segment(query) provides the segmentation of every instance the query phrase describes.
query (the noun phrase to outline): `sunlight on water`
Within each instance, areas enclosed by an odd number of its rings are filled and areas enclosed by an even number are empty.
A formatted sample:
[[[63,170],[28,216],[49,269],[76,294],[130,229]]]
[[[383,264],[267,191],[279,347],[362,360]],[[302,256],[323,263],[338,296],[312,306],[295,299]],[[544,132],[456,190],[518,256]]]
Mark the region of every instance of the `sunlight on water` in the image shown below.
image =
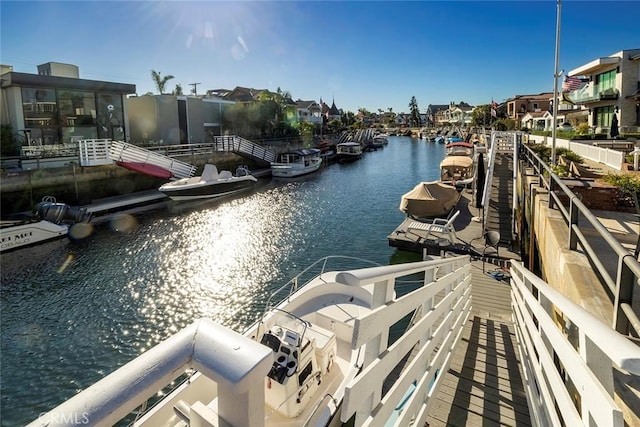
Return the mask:
[[[3,255],[0,300],[2,352],[1,374],[2,426],[22,425],[36,418],[38,413],[48,410],[203,316],[241,332],[257,319],[272,292],[317,259],[330,255],[350,255],[385,264],[409,258],[388,247],[387,236],[405,217],[398,209],[401,195],[420,181],[437,179],[437,164],[443,155],[444,147],[399,137],[381,151],[367,154],[362,160],[350,165],[332,165],[310,176],[292,180],[267,180],[249,193],[222,201],[177,204],[170,209],[134,216],[123,216],[104,226],[94,227],[82,241],[59,241]]]

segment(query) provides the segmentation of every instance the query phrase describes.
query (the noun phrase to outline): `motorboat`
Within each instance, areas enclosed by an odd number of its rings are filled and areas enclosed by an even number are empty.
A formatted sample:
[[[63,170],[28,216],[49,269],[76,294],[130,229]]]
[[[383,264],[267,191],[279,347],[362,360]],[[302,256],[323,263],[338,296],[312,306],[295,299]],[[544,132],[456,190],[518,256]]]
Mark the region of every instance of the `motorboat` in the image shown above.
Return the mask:
[[[363,153],[361,145],[358,142],[352,141],[336,144],[336,160],[341,163],[347,163],[355,161],[361,158]]]
[[[473,152],[474,146],[472,143],[462,142],[454,142],[446,145],[445,148],[447,156],[466,156],[473,157]]]
[[[445,137],[441,135],[439,135],[435,137],[434,142],[438,143],[442,143],[442,144],[446,142],[445,139]]]
[[[474,161],[472,157],[461,155],[448,155],[440,162],[441,180],[443,183],[455,186],[465,186],[472,183],[474,174]]]
[[[419,218],[423,218],[446,217],[456,205],[459,199],[460,194],[456,187],[436,180],[431,182],[419,182],[413,189],[402,196],[399,209],[410,217]]]
[[[381,133],[376,135],[373,137],[372,143],[376,148],[380,148],[387,144],[388,144],[388,138],[389,136],[385,133]]]
[[[308,149],[300,149],[280,154],[275,162],[271,162],[271,172],[273,177],[282,177],[286,178],[295,177],[315,172],[321,167],[322,163],[321,150],[316,148],[310,148]]]
[[[384,266],[353,257],[331,256],[317,261],[277,290],[267,301],[262,316],[242,334],[207,319],[201,319],[157,345],[47,413],[42,414],[31,425],[52,425],[53,417],[63,414],[81,414],[94,425],[113,425],[135,411],[133,426],[213,426],[224,425],[247,426],[336,426],[355,419],[355,425],[362,425],[366,419],[380,425],[391,419],[399,425],[406,425],[417,416],[424,425],[425,411],[420,411],[421,403],[437,391],[444,378],[439,372],[446,372],[457,334],[439,334],[433,341],[443,346],[433,346],[425,334],[434,322],[449,322],[445,331],[461,329],[469,314],[468,292],[452,292],[431,310],[423,310],[424,305],[433,304],[433,295],[450,284],[451,274],[435,276],[444,262],[454,266],[457,276],[470,276],[468,257],[451,260],[435,260]],[[393,370],[396,366],[406,363],[406,353],[414,347],[422,351],[415,358],[436,352],[427,369]],[[396,287],[417,274],[433,278],[407,293],[396,297]],[[395,345],[387,347],[390,328],[399,321],[406,324]],[[379,391],[388,378],[396,381],[396,391],[383,396]],[[342,270],[329,271],[329,263],[343,266]],[[406,313],[416,310],[412,320],[406,319]]]
[[[459,142],[463,142],[465,141],[464,138],[463,138],[456,136],[451,136],[447,137],[445,142],[448,144]]]
[[[217,166],[210,164],[205,164],[204,169],[201,176],[184,178],[166,183],[159,187],[159,191],[165,194],[173,200],[180,201],[215,198],[233,194],[249,189],[258,181],[250,172],[246,166],[242,166],[237,169],[235,175],[229,171],[223,170],[218,173]]]
[[[64,203],[57,202],[53,196],[47,196],[34,207],[32,214],[19,218],[0,221],[0,252],[6,252],[46,242],[51,240],[63,238],[67,236],[71,227],[80,223],[86,223],[90,217],[85,208],[73,207]],[[79,233],[77,237],[85,237],[83,233]]]

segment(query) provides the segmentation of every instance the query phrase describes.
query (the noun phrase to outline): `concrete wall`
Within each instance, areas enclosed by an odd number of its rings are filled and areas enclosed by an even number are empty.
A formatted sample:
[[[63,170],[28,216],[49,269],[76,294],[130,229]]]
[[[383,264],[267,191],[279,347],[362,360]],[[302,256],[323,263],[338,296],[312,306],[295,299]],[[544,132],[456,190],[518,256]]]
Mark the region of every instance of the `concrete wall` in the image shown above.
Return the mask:
[[[526,183],[523,201],[528,204],[524,212],[533,212],[533,218],[527,218],[529,229],[535,236],[535,247],[534,251],[538,254],[543,280],[580,306],[586,309],[608,325],[612,325],[613,313],[612,303],[585,255],[579,251],[571,251],[568,246],[568,229],[559,211],[548,208],[548,195],[545,190],[534,184],[533,177],[529,176],[522,181]],[[533,199],[530,191],[534,193]]]

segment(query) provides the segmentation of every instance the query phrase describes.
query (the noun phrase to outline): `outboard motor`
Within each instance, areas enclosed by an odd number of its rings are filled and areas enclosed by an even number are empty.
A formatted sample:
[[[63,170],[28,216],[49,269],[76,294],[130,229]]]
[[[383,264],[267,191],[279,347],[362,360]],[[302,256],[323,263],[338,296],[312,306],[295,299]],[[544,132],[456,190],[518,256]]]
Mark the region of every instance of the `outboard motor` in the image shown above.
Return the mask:
[[[236,174],[235,172],[236,177],[239,177],[248,176],[250,173],[249,169],[247,165],[240,165],[236,170]]]
[[[34,214],[41,219],[57,224],[68,222],[74,223],[87,221],[90,217],[85,208],[73,208],[64,203],[57,203],[55,198],[51,196],[45,196],[41,202],[34,207]]]

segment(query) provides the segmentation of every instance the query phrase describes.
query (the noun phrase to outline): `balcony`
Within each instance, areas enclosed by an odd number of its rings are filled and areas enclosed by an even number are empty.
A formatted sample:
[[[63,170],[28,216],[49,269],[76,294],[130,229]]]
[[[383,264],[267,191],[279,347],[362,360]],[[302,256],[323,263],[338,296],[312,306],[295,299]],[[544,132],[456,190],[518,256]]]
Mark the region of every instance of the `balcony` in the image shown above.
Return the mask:
[[[589,83],[585,86],[577,90],[567,93],[567,97],[573,102],[577,104],[584,104],[607,100],[616,100],[619,96],[619,89],[610,87],[604,88],[598,84]]]

